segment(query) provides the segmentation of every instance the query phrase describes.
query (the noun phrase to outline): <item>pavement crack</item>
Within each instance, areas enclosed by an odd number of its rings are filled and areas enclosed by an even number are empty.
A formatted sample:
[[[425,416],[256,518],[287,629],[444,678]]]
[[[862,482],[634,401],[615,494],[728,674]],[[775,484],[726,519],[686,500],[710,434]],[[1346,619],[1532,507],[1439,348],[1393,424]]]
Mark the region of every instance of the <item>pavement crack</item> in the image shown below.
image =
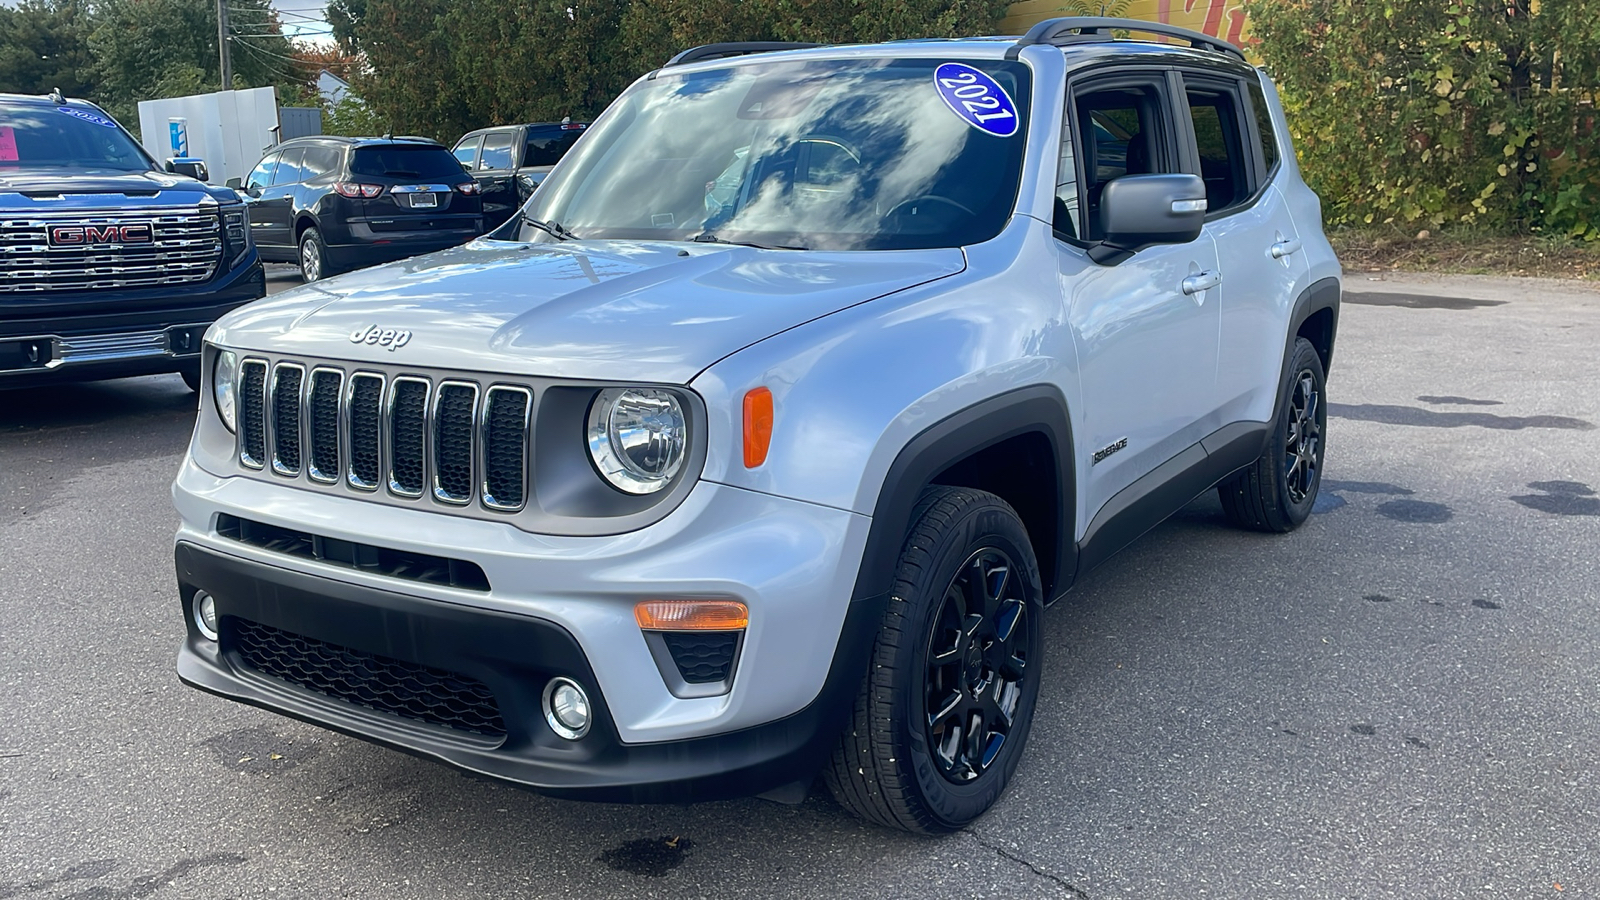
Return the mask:
[[[985,839],[969,828],[963,828],[962,832],[973,838],[977,843],[1005,859],[1025,867],[1036,875],[1060,886],[1068,896],[1077,900],[1090,900],[1088,893],[1065,879],[1041,868],[1027,859]]]

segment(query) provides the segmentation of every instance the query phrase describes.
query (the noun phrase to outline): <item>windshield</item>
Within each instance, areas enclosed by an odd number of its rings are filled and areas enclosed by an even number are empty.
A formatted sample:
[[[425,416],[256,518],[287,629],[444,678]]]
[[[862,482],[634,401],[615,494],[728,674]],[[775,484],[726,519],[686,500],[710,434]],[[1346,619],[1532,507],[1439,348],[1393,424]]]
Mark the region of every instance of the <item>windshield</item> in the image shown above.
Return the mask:
[[[1021,63],[993,60],[958,63],[929,59],[748,64],[687,74],[662,73],[625,93],[532,197],[527,214],[577,238],[727,241],[799,249],[910,249],[960,246],[993,238],[1005,224],[1014,205],[1024,152],[1029,85],[1027,68]],[[524,223],[521,240],[552,240],[549,234]]]
[[[117,124],[103,114],[85,108],[28,104],[0,104],[0,172],[8,171],[67,167],[106,171],[133,172],[150,171],[151,164],[143,152]]]
[[[353,153],[350,168],[352,176],[437,179],[447,178],[459,180],[463,173],[462,167],[453,154],[441,146],[429,145],[389,145],[387,146],[358,148]]]

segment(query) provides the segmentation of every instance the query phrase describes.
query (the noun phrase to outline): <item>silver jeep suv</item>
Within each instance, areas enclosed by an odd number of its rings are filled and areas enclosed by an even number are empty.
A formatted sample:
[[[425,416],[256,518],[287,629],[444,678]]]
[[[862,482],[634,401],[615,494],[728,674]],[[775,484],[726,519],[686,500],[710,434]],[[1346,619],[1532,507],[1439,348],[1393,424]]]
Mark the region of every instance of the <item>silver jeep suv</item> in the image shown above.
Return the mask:
[[[177,662],[184,682],[225,697],[560,796],[629,800],[801,795],[819,772],[842,805],[871,822],[925,833],[959,829],[995,802],[1021,758],[1047,665],[1041,616],[1083,573],[1206,490],[1217,487],[1229,520],[1246,528],[1287,533],[1305,520],[1317,496],[1341,276],[1313,194],[1301,180],[1275,89],[1234,47],[1201,34],[1141,22],[1074,18],[1044,22],[1025,36],[839,47],[719,45],[687,51],[639,80],[604,113],[514,219],[488,236],[458,248],[305,286],[236,311],[208,332],[203,410],[176,484],[176,565],[187,635]],[[1160,33],[1169,44],[1124,38],[1131,30]]]

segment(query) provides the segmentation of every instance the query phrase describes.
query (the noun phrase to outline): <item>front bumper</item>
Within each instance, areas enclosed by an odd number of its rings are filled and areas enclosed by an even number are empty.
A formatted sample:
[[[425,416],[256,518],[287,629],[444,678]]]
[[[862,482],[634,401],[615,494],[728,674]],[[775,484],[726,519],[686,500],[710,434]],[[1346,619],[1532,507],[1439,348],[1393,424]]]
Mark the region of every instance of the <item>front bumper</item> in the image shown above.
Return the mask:
[[[180,679],[193,687],[475,772],[564,797],[621,801],[689,801],[748,795],[811,776],[826,758],[849,709],[882,605],[875,601],[852,602],[824,691],[802,710],[781,720],[725,734],[646,744],[625,744],[619,737],[610,706],[581,647],[569,632],[547,621],[441,603],[254,562],[179,541],[174,556],[188,633],[177,659]],[[504,722],[504,738],[494,739],[423,724],[339,700],[255,672],[241,657],[232,622],[242,619],[378,655],[453,672],[482,682],[492,691]],[[595,719],[590,731],[576,742],[559,739],[544,722],[540,701],[542,687],[556,675],[571,678],[588,688]],[[194,626],[191,606],[197,589],[214,595],[223,626],[220,644],[203,638]]]

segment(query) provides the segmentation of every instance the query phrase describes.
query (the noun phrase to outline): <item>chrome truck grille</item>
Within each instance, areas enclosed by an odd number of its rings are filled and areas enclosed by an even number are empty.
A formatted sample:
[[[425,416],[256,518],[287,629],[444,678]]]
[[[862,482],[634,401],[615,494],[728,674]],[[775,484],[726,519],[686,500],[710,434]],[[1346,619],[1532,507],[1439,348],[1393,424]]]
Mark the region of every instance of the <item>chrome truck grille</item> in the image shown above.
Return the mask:
[[[217,213],[192,208],[116,214],[107,211],[0,214],[0,294],[24,294],[116,288],[157,287],[203,282],[215,275],[223,254],[222,228]]]
[[[484,386],[472,381],[344,370],[334,366],[308,366],[297,362],[245,359],[240,368],[236,459],[246,468],[366,493],[385,491],[397,498],[422,499],[457,508],[475,505],[497,512],[518,512],[526,506],[530,412],[534,395],[528,387],[499,384]]]

